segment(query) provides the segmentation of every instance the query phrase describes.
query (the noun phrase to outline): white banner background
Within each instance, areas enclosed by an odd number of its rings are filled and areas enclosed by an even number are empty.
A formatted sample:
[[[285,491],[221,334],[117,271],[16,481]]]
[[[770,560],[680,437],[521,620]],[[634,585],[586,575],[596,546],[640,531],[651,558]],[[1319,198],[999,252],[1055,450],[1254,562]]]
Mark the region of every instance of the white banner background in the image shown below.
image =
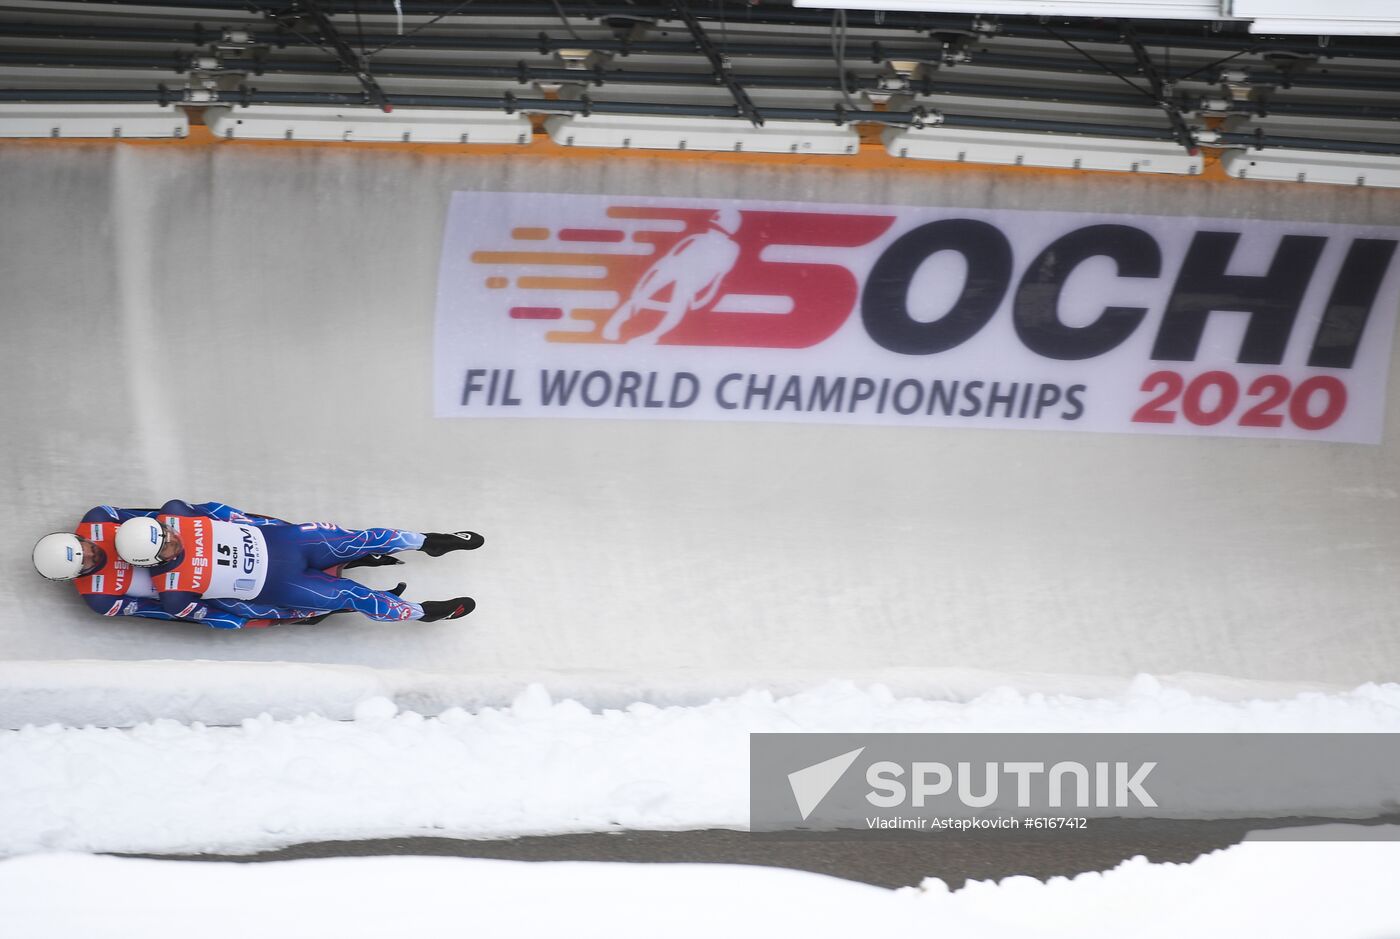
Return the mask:
[[[1400,291],[1400,263],[1382,250],[1379,281],[1351,367],[1310,368],[1307,358],[1349,252],[1357,239],[1400,240],[1400,229],[1313,223],[1035,211],[947,209],[530,193],[455,192],[445,231],[436,318],[435,414],[449,416],[746,420],[1273,437],[1379,443],[1387,375]],[[861,297],[871,270],[898,240],[928,223],[959,218],[991,225],[1010,247],[1011,269],[999,306],[969,339],[932,354],[906,354],[883,347],[863,322]],[[1153,349],[1184,260],[1199,231],[1239,234],[1222,276],[1258,279],[1268,272],[1285,236],[1325,237],[1279,364],[1240,364],[1241,348],[1252,317],[1219,294],[1191,361],[1154,361]],[[1012,317],[1018,285],[1046,248],[1071,232],[1097,225],[1128,226],[1149,235],[1161,257],[1157,277],[1121,276],[1115,259],[1089,256],[1065,275],[1056,314],[1067,335],[1097,322],[1107,307],[1144,308],[1145,315],[1124,341],[1099,355],[1071,360],[1049,358],[1026,347]],[[905,295],[909,322],[942,325],[966,286],[970,263],[959,250],[938,250],[916,266]]]

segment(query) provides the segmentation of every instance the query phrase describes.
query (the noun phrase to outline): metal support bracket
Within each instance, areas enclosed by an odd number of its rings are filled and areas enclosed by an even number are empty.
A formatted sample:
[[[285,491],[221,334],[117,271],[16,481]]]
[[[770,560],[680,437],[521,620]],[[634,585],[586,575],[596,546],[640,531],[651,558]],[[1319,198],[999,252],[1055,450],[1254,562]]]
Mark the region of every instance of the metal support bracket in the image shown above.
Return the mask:
[[[322,39],[330,46],[336,57],[346,69],[352,73],[362,86],[370,102],[386,113],[392,111],[392,106],[388,101],[387,96],[369,70],[367,59],[353,49],[315,0],[292,0],[291,17],[278,19],[295,32],[298,24],[303,21],[302,13],[314,24]]]
[[[1167,85],[1147,50],[1138,37],[1131,21],[1124,20],[1120,22],[1121,34],[1134,53],[1140,71],[1150,84],[1152,96],[1167,115],[1175,138],[1190,154],[1194,154],[1198,147],[1198,142],[1182,115],[1180,107],[1170,100]]]
[[[675,0],[673,7],[689,30],[697,47],[708,59],[718,81],[725,85],[734,99],[741,115],[747,119],[756,127],[763,127],[764,119],[741,84],[735,80],[725,57],[716,49],[696,17],[689,7],[688,0]]]

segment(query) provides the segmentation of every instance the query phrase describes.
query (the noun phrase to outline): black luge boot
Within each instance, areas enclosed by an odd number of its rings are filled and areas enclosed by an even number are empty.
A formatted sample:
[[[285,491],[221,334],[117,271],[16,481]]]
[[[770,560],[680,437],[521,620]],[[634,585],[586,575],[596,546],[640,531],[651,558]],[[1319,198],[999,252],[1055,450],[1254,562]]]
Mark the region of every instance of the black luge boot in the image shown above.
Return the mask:
[[[341,570],[363,567],[372,567],[402,565],[404,561],[390,554],[375,553],[353,560],[341,566]]]
[[[432,622],[463,617],[472,612],[476,605],[474,600],[469,597],[459,597],[451,600],[441,601],[425,601],[420,604],[425,614],[419,620],[425,622]]]
[[[459,550],[475,550],[484,544],[484,537],[476,532],[468,531],[460,531],[451,533],[426,533],[423,546],[419,549],[430,556],[437,557],[449,552]]]

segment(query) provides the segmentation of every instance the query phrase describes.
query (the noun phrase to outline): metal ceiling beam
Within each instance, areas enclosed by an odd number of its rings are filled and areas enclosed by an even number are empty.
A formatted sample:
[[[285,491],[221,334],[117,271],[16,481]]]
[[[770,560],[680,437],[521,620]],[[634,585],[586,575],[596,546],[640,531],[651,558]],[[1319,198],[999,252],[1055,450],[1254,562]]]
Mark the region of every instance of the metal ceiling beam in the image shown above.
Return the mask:
[[[846,88],[833,73],[826,11],[798,11],[781,2],[654,0],[549,3],[428,0],[410,5],[415,29],[400,37],[385,25],[389,3],[376,4],[374,34],[338,33],[355,4],[342,0],[149,0],[138,3],[8,0],[0,4],[0,83],[10,87],[0,100],[158,100],[179,105],[211,93],[226,102],[420,106],[513,112],[740,117],[754,125],[783,120],[910,125],[928,119],[913,105],[936,106],[945,125],[1159,140],[1215,146],[1223,137],[1204,135],[1192,113],[1352,118],[1355,129],[1324,122],[1308,130],[1353,153],[1384,145],[1351,138],[1391,139],[1400,106],[1400,76],[1377,50],[1400,52],[1400,40],[1367,40],[1371,62],[1343,59],[1340,40],[1320,51],[1316,40],[1281,41],[1178,24],[1013,18],[977,21],[971,59],[954,70],[937,67],[938,25],[954,17],[883,18],[849,16],[860,37],[845,47],[854,72]],[[889,111],[834,106],[836,90],[885,91],[894,62],[914,62]],[[628,56],[635,68],[560,69],[554,55],[573,48]],[[1271,93],[1264,107],[1224,96],[1220,65],[1247,70],[1245,84]],[[604,87],[580,99],[558,101],[531,90],[531,84]],[[623,38],[617,25],[625,12],[627,21],[656,24],[649,37]],[[165,72],[199,71],[186,90],[178,77],[161,93],[149,91]],[[267,89],[228,87],[243,75],[270,75]],[[722,47],[712,29],[726,14],[729,30]],[[1308,71],[1281,68],[1283,60],[1318,62]],[[360,49],[379,48],[372,73]],[[1269,146],[1303,146],[1278,137]],[[1179,83],[1192,97],[1167,92]],[[513,84],[530,99],[502,91]],[[1157,50],[1160,44],[1172,49],[1170,62]],[[430,13],[452,14],[438,25]],[[85,80],[71,68],[91,69]],[[1171,123],[1152,118],[1161,109]],[[81,81],[93,90],[72,91]]]
[[[564,48],[579,48],[614,54],[684,55],[695,51],[694,43],[681,40],[627,40],[587,36],[555,38],[542,31],[532,36],[506,35],[459,35],[425,31],[410,36],[366,31],[363,42],[376,48],[392,44],[399,49],[535,53],[546,54]],[[86,23],[65,18],[44,22],[0,20],[0,37],[133,42],[168,42],[203,45],[217,41],[222,31],[195,24],[190,27],[171,25],[134,27]],[[829,43],[791,39],[787,41],[758,41],[751,37],[730,42],[725,49],[734,57],[824,58],[830,55]],[[924,59],[930,54],[927,41],[917,33],[902,29],[918,44],[901,44],[901,38],[851,41],[846,48],[849,60]],[[1067,68],[1070,63],[1064,58],[1024,52],[997,52],[994,39],[989,48],[977,50],[977,63],[1016,68]],[[1400,55],[1400,40],[1348,53],[1332,45],[1323,50],[1310,46],[1311,55],[1323,55],[1335,64],[1349,55],[1389,61]],[[1193,47],[1198,54],[1214,51],[1265,55],[1275,52],[1303,55],[1272,43],[1242,42],[1209,46],[1204,44]],[[1122,34],[1083,36],[1082,31],[1056,29],[1056,34],[1073,41],[1120,45]],[[1189,45],[1178,35],[1138,31],[1143,42],[1185,48]],[[286,35],[252,29],[249,36],[256,45],[286,46]],[[1044,38],[1045,26],[1040,24],[1036,36]],[[257,7],[263,11],[282,9],[268,5]],[[1086,67],[1070,70],[1089,71]]]
[[[390,33],[364,33],[363,42],[376,48],[393,44],[397,50],[536,53],[543,55],[564,49],[581,49],[603,53],[631,55],[653,54],[677,56],[692,55],[697,49],[694,40],[626,40],[611,38],[571,37],[555,38],[542,31],[534,36],[479,36],[441,35],[426,31],[409,36]],[[222,31],[203,28],[93,26],[69,21],[42,23],[14,23],[0,21],[0,37],[131,42],[169,42],[203,45],[217,41]],[[731,43],[730,49],[735,55],[793,59],[827,57],[830,53],[829,44],[773,41],[764,42],[748,41]],[[888,58],[917,58],[928,53],[927,44],[900,46],[872,42],[849,45],[849,57],[877,61],[877,53]],[[287,36],[273,31],[249,30],[253,44],[281,47],[287,45]]]
[[[1145,43],[1187,49],[1264,52],[1279,51],[1335,57],[1394,57],[1396,41],[1384,37],[1283,35],[1267,36],[1249,33],[1247,23],[1140,20],[1140,35]],[[673,5],[665,0],[636,0],[630,3],[580,2],[541,3],[536,0],[509,2],[473,2],[464,6],[460,0],[415,0],[410,15],[453,17],[448,22],[487,17],[536,20],[557,18],[560,8],[568,15],[601,22],[610,17],[654,19],[669,13]],[[992,34],[1015,38],[1036,38],[1046,17],[1038,15],[981,15],[945,13],[847,10],[850,27],[932,32],[968,32],[979,26]],[[699,9],[696,17],[707,20],[725,18],[735,23],[817,27],[829,21],[828,9],[801,8],[749,0],[714,0]],[[109,15],[124,7],[152,9],[166,8],[212,16],[250,10],[249,0],[85,0],[85,5]],[[1063,35],[1076,41],[1114,43],[1118,38],[1117,30],[1100,19],[1053,17]],[[357,13],[357,0],[319,0],[320,7],[331,15]],[[38,11],[49,5],[41,0],[12,1],[14,7]],[[262,0],[265,8],[289,8],[291,0]],[[381,19],[394,14],[385,12],[375,15],[359,6],[360,15]],[[71,5],[52,4],[60,12],[71,12]]]
[[[571,114],[618,114],[686,117],[734,118],[732,107],[725,105],[615,101],[525,98],[508,93],[502,96],[476,96],[393,94],[388,97],[394,106],[449,108],[468,110],[502,110],[508,113]],[[949,127],[1013,130],[1171,141],[1169,129],[1034,118],[945,115],[939,121]],[[181,103],[181,92],[162,88],[150,92],[137,89],[117,90],[51,89],[0,89],[0,102],[127,102],[150,101],[162,104]],[[767,107],[764,112],[772,119],[834,124],[874,122],[898,126],[918,126],[928,119],[927,113],[854,110],[834,106],[827,108]],[[244,86],[219,92],[199,103],[244,106],[263,104],[298,104],[365,105],[364,96],[333,92],[269,91]]]
[[[132,43],[164,43],[199,48],[218,42],[223,30],[206,28],[159,30],[73,24],[0,23],[0,38],[82,40],[126,45]],[[621,44],[613,40],[488,37],[416,37],[400,44],[403,49],[440,52],[507,51],[546,54],[558,48],[582,48],[620,52]],[[974,73],[984,69],[1085,75],[1102,74],[1102,66],[1064,56],[1011,54],[979,49],[973,64],[961,66],[959,72]],[[1333,63],[1326,72],[1303,72],[1288,78],[1287,87],[1301,91],[1311,88],[1388,93],[1400,92],[1400,74],[1346,72]],[[566,76],[571,80],[660,84],[689,81],[685,72],[671,71],[593,69]],[[824,60],[829,54],[828,46],[735,42],[729,47],[736,57],[781,57],[786,61],[807,56]],[[789,75],[734,74],[737,81],[748,87],[840,87],[824,67],[819,77],[798,79]],[[653,52],[672,56],[695,51],[689,42],[660,41],[641,45],[633,44],[629,51],[637,58]],[[1177,82],[1192,76],[1198,83],[1212,80],[1197,67],[1186,65],[1157,69],[1165,82]],[[7,50],[15,59],[72,56],[74,61],[87,53],[74,50],[40,50],[27,46]],[[249,31],[249,39],[257,50],[287,47],[286,33]],[[521,73],[520,66],[464,66],[463,76],[508,77],[507,72]],[[921,58],[927,49],[879,45],[879,59]],[[301,61],[269,59],[262,65],[270,71],[305,72],[319,70]],[[419,72],[411,62],[377,67],[380,77],[402,67],[398,74],[428,74],[433,66],[425,63]],[[874,57],[876,43],[849,47],[852,59]],[[527,78],[557,81],[541,67],[525,65]],[[366,35],[366,42],[378,45],[392,41],[392,36]],[[1124,59],[1102,58],[1119,69],[1131,67]],[[878,79],[857,75],[853,77],[859,88]],[[188,57],[189,51],[173,50],[169,55]],[[1027,82],[1044,82],[1038,77],[1028,77]]]
[[[469,65],[416,62],[381,63],[375,70],[379,79],[429,79],[438,78],[511,80],[521,85],[532,83],[582,83],[602,87],[609,85],[661,85],[680,88],[714,88],[710,73],[596,68],[587,71],[519,63],[513,66]],[[1051,101],[1125,107],[1149,107],[1141,95],[1039,84],[1018,85],[969,81],[945,82],[926,75],[912,80],[908,92],[918,95],[945,94],[1030,101]],[[195,56],[179,52],[162,56],[134,53],[90,54],[63,50],[21,51],[0,48],[0,67],[106,68],[160,70],[178,74],[191,69]],[[289,60],[222,57],[219,64],[227,71],[256,75],[293,76],[301,75],[342,76],[345,71],[329,59]],[[775,90],[841,90],[840,80],[825,72],[815,75],[791,74],[775,75],[734,73],[737,80],[746,86]],[[848,75],[847,88],[874,90],[881,89],[881,75]]]
[[[575,2],[543,3],[538,0],[517,0],[513,2],[472,2],[466,6],[459,0],[414,0],[411,11],[405,10],[406,17],[506,17],[514,19],[557,19],[561,11],[567,16],[601,21],[613,17],[636,19],[660,19],[672,12],[674,0],[629,0],[625,2]],[[709,0],[696,16],[712,20],[726,18],[738,22],[771,25],[822,25],[830,20],[826,10],[799,8],[749,0]],[[851,11],[852,26],[882,26],[920,31],[970,30],[976,18],[972,15],[890,11],[878,13]],[[208,10],[212,13],[247,11],[249,0],[83,0],[97,9],[118,7],[177,8],[183,11]],[[373,12],[351,0],[319,0],[330,15],[358,13],[365,18],[394,16],[394,12]],[[264,0],[267,6],[287,6],[291,0]],[[28,0],[27,5],[42,6],[45,0]]]
[[[1019,102],[1049,102],[1146,109],[1151,105],[1142,95],[1047,85],[1015,85],[962,80],[949,83],[923,75],[909,89],[918,96],[953,95]],[[0,48],[0,68],[115,69],[170,72],[173,77],[195,68],[195,57],[187,53],[164,55],[74,53],[62,50],[17,51]],[[381,79],[451,78],[513,81],[519,84],[577,82],[581,76],[577,70],[525,65],[480,66],[401,62],[378,67],[377,75]],[[1272,113],[1311,117],[1337,117],[1390,122],[1400,121],[1400,98],[1393,103],[1359,103],[1307,100],[1272,102],[1265,108],[1253,101],[1233,103],[1226,114]],[[678,88],[713,88],[709,73],[599,69],[585,73],[592,85],[662,85]],[[341,77],[345,72],[331,60],[283,61],[224,57],[219,61],[222,69],[234,73],[291,77],[302,75]],[[776,89],[805,90],[836,90],[840,85],[831,75],[735,75],[745,85]],[[849,80],[856,88],[874,90],[880,88],[880,76],[855,76]],[[1389,81],[1384,90],[1400,93],[1400,78]],[[1191,107],[1203,107],[1198,99]]]

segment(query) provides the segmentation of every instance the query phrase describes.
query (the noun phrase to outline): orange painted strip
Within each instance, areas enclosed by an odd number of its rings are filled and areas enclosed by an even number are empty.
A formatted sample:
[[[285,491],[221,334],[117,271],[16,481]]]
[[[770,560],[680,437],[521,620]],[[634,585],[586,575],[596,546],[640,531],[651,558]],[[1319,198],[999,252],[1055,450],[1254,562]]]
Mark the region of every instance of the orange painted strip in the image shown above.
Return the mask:
[[[547,342],[556,343],[567,343],[596,344],[600,341],[595,333],[571,332],[548,332],[545,337]]]
[[[561,241],[618,243],[624,241],[625,233],[620,230],[598,229],[585,229],[560,229],[559,236]]]
[[[556,277],[519,277],[516,285],[520,289],[591,290],[603,290],[618,289],[615,284],[610,283],[611,278],[578,278]]]
[[[150,147],[182,149],[221,147],[248,149],[349,148],[361,151],[462,159],[509,156],[523,167],[532,161],[621,161],[749,165],[877,171],[883,175],[898,174],[916,178],[933,176],[966,175],[1015,179],[1033,177],[1094,179],[1096,184],[1117,184],[1136,188],[1144,186],[1195,186],[1205,182],[1225,182],[1238,186],[1220,167],[1218,150],[1203,148],[1204,172],[1197,176],[1122,173],[1104,171],[1021,167],[903,159],[890,156],[878,142],[878,134],[864,136],[856,155],[835,156],[689,151],[666,151],[564,147],[555,144],[538,127],[530,145],[428,144],[423,143],[259,140],[226,140],[215,138],[206,127],[197,124],[184,139],[137,140],[0,139],[0,148],[77,148]]]
[[[608,263],[608,256],[582,252],[577,253],[537,251],[478,251],[471,254],[471,260],[476,263],[487,264],[569,265],[574,266],[602,266]]]
[[[669,220],[704,219],[713,214],[713,209],[687,209],[671,207],[614,206],[607,209],[607,215],[612,218],[637,219],[652,219]]]
[[[531,228],[524,227],[511,230],[511,237],[516,240],[548,240],[551,231],[547,228]]]

